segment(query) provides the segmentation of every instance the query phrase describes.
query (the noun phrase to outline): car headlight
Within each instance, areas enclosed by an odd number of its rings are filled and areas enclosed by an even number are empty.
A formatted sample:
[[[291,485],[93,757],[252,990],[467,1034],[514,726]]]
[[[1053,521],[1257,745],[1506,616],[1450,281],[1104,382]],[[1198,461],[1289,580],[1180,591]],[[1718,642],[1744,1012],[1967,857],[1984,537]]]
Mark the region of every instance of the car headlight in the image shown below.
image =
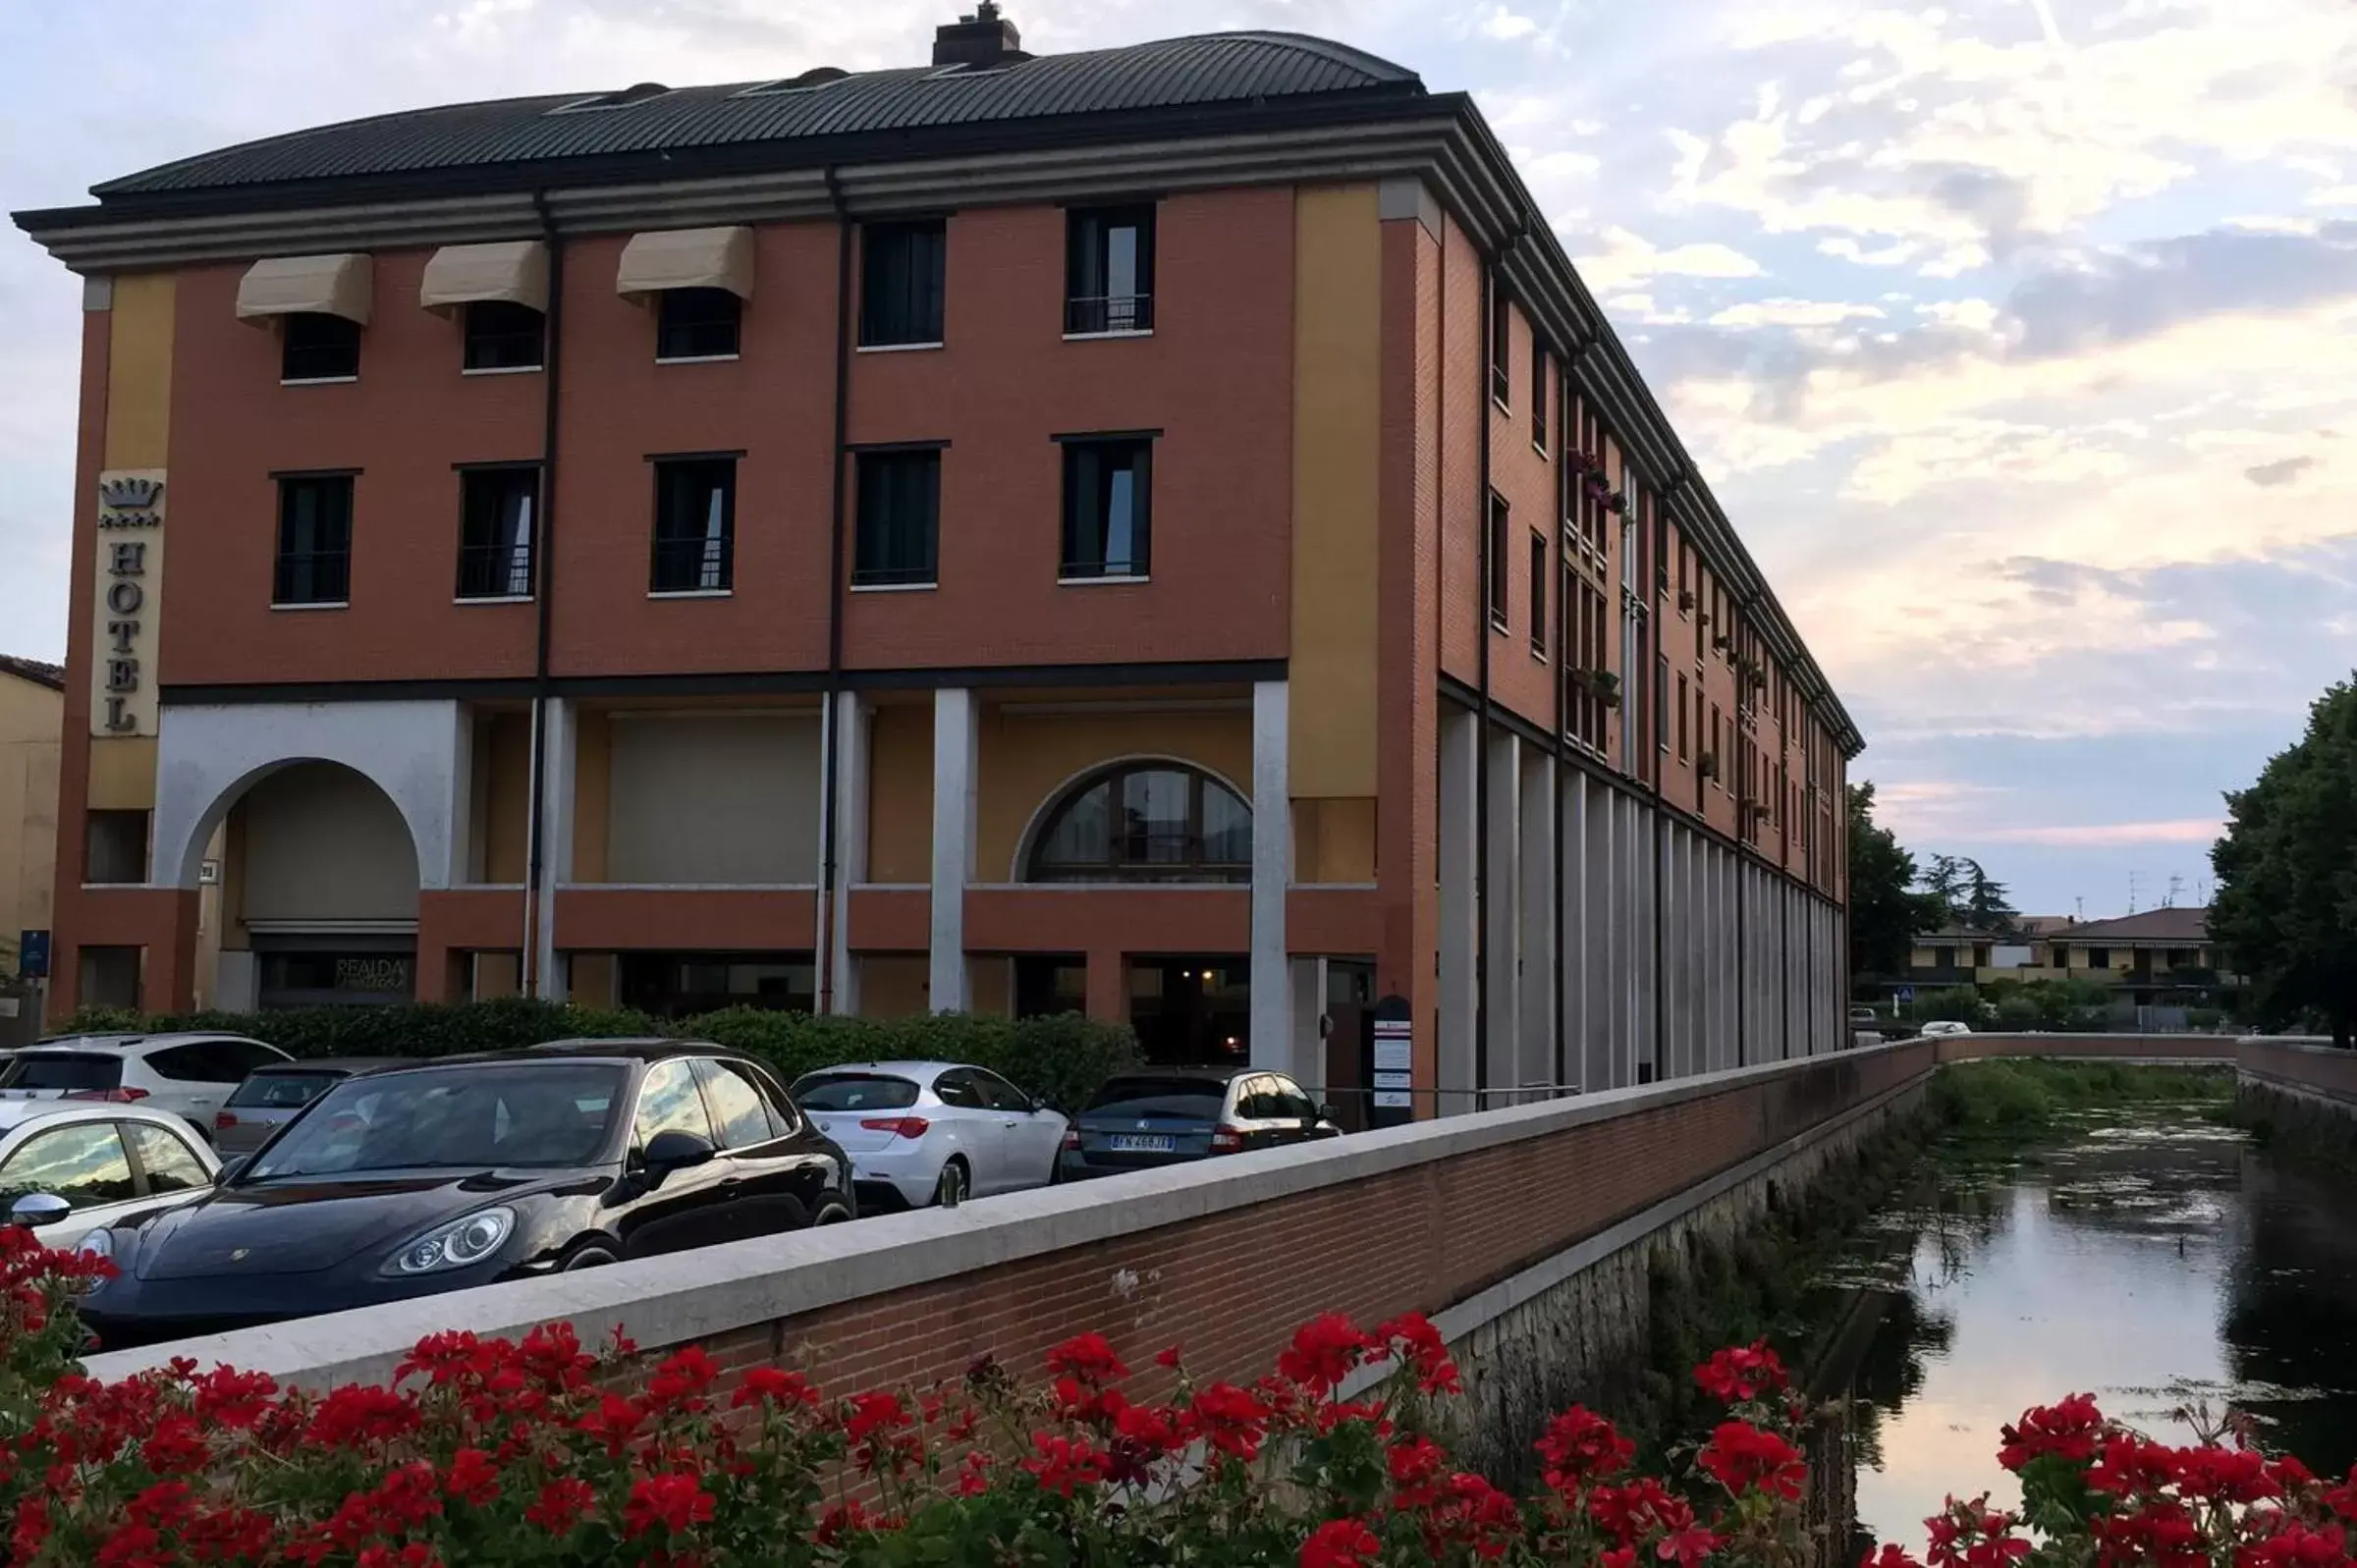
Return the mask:
[[[112,1232],[106,1229],[96,1229],[84,1235],[76,1248],[77,1253],[104,1260],[112,1260],[115,1252]]]
[[[412,1276],[474,1264],[494,1254],[514,1232],[515,1217],[513,1209],[498,1207],[486,1209],[429,1232],[411,1242],[389,1261],[384,1271],[399,1276]]]

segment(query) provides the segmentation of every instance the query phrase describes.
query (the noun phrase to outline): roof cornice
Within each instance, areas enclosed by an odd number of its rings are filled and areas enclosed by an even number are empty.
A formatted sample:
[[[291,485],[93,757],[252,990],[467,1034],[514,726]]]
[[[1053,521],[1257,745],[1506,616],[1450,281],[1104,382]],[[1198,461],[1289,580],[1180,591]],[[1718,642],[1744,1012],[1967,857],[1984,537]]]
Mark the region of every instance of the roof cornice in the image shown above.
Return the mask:
[[[1507,286],[1553,346],[1581,346],[1570,374],[1654,484],[1682,477],[1670,508],[1706,562],[1754,612],[1764,635],[1846,755],[1857,755],[1864,741],[1740,540],[1486,122],[1466,94],[1385,95],[1309,108],[1290,104],[1212,117],[1218,129],[1087,116],[1053,135],[1034,129],[1015,138],[959,135],[928,156],[909,156],[915,138],[840,149],[840,161],[814,161],[811,148],[731,172],[647,180],[644,159],[581,168],[547,165],[540,186],[487,189],[479,177],[441,182],[445,194],[424,193],[413,177],[374,183],[388,193],[368,199],[369,182],[252,188],[15,214],[18,225],[75,272],[104,274],[318,250],[370,250],[538,237],[537,194],[559,234],[587,235],[645,228],[832,219],[827,181],[831,171],[852,215],[1263,185],[1413,178],[1424,180],[1479,247],[1500,260]]]

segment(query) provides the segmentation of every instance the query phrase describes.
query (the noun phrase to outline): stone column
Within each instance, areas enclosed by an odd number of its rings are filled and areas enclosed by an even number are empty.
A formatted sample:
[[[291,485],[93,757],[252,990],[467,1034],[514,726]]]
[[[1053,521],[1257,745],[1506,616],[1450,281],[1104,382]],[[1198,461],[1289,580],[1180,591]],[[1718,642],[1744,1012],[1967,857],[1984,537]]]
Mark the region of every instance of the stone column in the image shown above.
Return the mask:
[[[1554,1051],[1555,1029],[1555,973],[1558,951],[1555,913],[1555,793],[1557,775],[1554,759],[1534,746],[1523,754],[1520,786],[1520,905],[1522,967],[1520,982],[1520,1030],[1514,1069],[1520,1084],[1547,1084],[1556,1081]]]
[[[1286,905],[1291,866],[1292,831],[1290,819],[1288,770],[1289,737],[1288,681],[1256,681],[1253,690],[1252,863],[1250,904],[1249,1050],[1252,1065],[1289,1072],[1294,1068],[1292,986],[1287,947]]]
[[[534,995],[542,1000],[561,1002],[569,999],[568,978],[560,961],[556,926],[557,893],[560,883],[570,879],[573,859],[575,786],[577,746],[576,717],[573,703],[566,698],[544,698],[540,776],[541,815],[539,883],[532,894],[536,900],[534,971]]]
[[[826,960],[831,966],[832,1011],[854,1016],[859,1012],[858,977],[850,943],[850,911],[852,888],[867,879],[870,708],[856,693],[841,691],[834,696],[832,750],[835,843],[835,879],[832,887],[822,890],[822,895],[831,901],[831,948]]]
[[[1444,705],[1441,713],[1438,845],[1440,898],[1438,1089],[1436,1112],[1444,1114],[1472,1109],[1475,1082],[1474,1045],[1476,911],[1475,797],[1480,720],[1471,713]]]
[[[977,789],[978,709],[971,689],[943,686],[935,698],[929,993],[931,1010],[938,1012],[967,1011],[970,1001],[964,940],[963,896],[973,872]]]
[[[1478,1104],[1484,1109],[1510,1105],[1518,1073],[1520,978],[1521,748],[1515,733],[1497,730],[1487,738],[1490,751],[1487,782],[1487,857],[1482,869],[1483,926],[1480,937],[1483,965],[1486,1048],[1481,1086],[1488,1093]]]

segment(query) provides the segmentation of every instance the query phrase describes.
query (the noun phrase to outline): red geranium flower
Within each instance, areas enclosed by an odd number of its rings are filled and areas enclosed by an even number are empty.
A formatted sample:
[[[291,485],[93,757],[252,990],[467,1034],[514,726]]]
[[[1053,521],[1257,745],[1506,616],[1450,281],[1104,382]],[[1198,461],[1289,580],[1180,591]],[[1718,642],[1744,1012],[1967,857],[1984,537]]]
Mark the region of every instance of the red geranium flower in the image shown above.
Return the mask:
[[[1052,1374],[1074,1379],[1084,1383],[1100,1386],[1126,1378],[1129,1372],[1103,1334],[1090,1332],[1074,1336],[1054,1347],[1047,1353],[1046,1364]]]
[[[821,1401],[819,1393],[800,1373],[768,1367],[757,1367],[746,1371],[731,1400],[732,1408],[741,1408],[756,1403],[764,1403],[777,1409],[816,1409]]]
[[[1704,1392],[1725,1403],[1740,1403],[1757,1397],[1763,1392],[1781,1390],[1786,1385],[1786,1375],[1781,1361],[1763,1338],[1746,1347],[1722,1348],[1694,1372],[1695,1380]]]
[[[590,1485],[577,1479],[562,1478],[548,1483],[542,1489],[535,1503],[525,1511],[526,1521],[555,1536],[562,1537],[571,1533],[597,1502],[597,1493]]]
[[[475,1506],[487,1504],[497,1497],[500,1487],[499,1471],[488,1453],[474,1447],[463,1447],[455,1453],[445,1473],[445,1487],[449,1496]]]
[[[692,1475],[668,1474],[640,1479],[634,1483],[625,1512],[625,1535],[633,1539],[659,1527],[675,1535],[711,1519],[715,1502]]]
[[[1544,1436],[1534,1445],[1543,1460],[1545,1483],[1567,1497],[1589,1484],[1621,1473],[1634,1457],[1634,1444],[1619,1434],[1611,1421],[1577,1405],[1552,1419]]]
[[[2007,1470],[2017,1470],[2036,1457],[2053,1453],[2074,1463],[2085,1463],[2094,1457],[2106,1424],[2091,1395],[2074,1393],[2054,1405],[2027,1410],[2015,1426],[2002,1429],[2000,1461]]]
[[[1299,1554],[1299,1568],[1364,1568],[1381,1549],[1381,1541],[1361,1520],[1345,1517],[1323,1524],[1304,1541]]]
[[[1322,1396],[1338,1385],[1364,1360],[1369,1347],[1368,1339],[1346,1317],[1327,1313],[1298,1328],[1288,1348],[1279,1357],[1279,1374]]]
[[[1700,1454],[1697,1463],[1731,1493],[1740,1495],[1763,1488],[1786,1500],[1797,1500],[1806,1479],[1806,1463],[1801,1453],[1782,1437],[1743,1422],[1727,1422],[1718,1427]]]
[[[1248,1461],[1258,1454],[1273,1414],[1268,1405],[1254,1393],[1228,1383],[1214,1383],[1197,1390],[1183,1414],[1186,1428],[1211,1445],[1216,1451]]]
[[[1024,1460],[1022,1467],[1036,1478],[1043,1488],[1068,1497],[1080,1486],[1096,1485],[1106,1478],[1109,1456],[1083,1439],[1044,1433],[1033,1434],[1034,1457]]]

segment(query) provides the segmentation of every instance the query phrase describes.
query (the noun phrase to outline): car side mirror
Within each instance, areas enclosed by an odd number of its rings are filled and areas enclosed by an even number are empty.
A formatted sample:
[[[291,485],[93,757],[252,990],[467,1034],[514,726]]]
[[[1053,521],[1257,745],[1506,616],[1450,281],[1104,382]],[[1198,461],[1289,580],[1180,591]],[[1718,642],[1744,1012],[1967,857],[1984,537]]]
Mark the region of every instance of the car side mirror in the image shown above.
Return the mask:
[[[658,1182],[673,1171],[692,1167],[710,1162],[717,1152],[711,1141],[697,1134],[675,1128],[658,1132],[647,1144],[644,1159],[649,1178]]]
[[[53,1194],[34,1191],[16,1199],[9,1209],[9,1222],[31,1229],[38,1229],[58,1222],[71,1215],[72,1207],[68,1201]]]
[[[251,1156],[242,1156],[223,1162],[216,1174],[214,1180],[216,1186],[227,1186],[233,1184],[250,1162]]]
[[[1054,1107],[1043,1097],[1034,1096],[1029,1103],[1033,1113],[1047,1112],[1053,1110]]]

